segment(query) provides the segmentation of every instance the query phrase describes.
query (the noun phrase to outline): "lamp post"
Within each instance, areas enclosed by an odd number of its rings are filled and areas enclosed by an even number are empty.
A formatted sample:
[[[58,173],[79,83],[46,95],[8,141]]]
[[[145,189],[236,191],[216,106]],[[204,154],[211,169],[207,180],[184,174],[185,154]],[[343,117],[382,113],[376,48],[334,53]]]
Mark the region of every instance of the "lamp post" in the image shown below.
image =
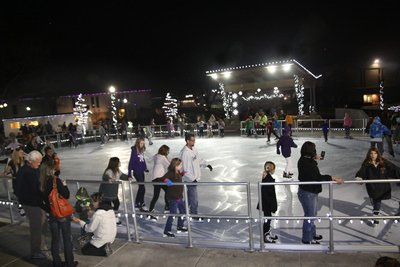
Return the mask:
[[[117,134],[118,136],[117,125],[116,107],[115,103],[116,99],[116,90],[114,86],[110,86],[109,89],[110,96],[111,100],[111,106],[112,124],[115,134]]]

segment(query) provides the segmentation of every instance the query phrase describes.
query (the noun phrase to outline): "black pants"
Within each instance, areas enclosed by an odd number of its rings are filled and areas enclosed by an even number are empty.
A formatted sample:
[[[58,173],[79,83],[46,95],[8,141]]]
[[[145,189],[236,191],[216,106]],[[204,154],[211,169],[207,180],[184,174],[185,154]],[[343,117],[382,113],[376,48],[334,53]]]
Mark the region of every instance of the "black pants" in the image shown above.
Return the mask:
[[[326,143],[328,140],[328,132],[323,132],[324,138]]]
[[[270,231],[270,229],[271,219],[267,219],[266,223],[264,219],[263,229],[263,233],[264,235]],[[265,212],[264,210],[264,216],[270,216],[272,215],[271,212]]]
[[[81,249],[82,254],[86,255],[99,256],[107,256],[105,248],[105,245],[101,246],[103,247],[98,248],[93,245],[89,242]]]
[[[135,200],[135,206],[140,208],[141,207],[145,204],[144,201],[145,189],[145,185],[142,184],[138,186],[138,189],[137,194]],[[144,182],[145,177],[144,173],[135,173],[134,176],[137,182]]]
[[[169,203],[167,197],[167,186],[163,185],[154,185],[154,192],[153,197],[150,204],[149,211],[153,211],[153,210],[158,199],[160,194],[161,188],[164,192],[165,208],[169,210]]]

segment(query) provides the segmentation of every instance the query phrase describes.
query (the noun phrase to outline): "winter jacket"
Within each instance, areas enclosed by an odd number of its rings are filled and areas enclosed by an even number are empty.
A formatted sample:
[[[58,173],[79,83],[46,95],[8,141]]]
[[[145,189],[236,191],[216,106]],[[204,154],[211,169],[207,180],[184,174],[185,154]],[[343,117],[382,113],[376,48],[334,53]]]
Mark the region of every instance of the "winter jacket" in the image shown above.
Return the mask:
[[[167,171],[167,169],[170,163],[167,157],[163,155],[159,154],[155,154],[153,158],[154,162],[153,169],[153,175],[152,180],[162,177]]]
[[[329,175],[324,175],[320,174],[319,167],[318,169],[317,162],[312,158],[301,156],[298,162],[299,181],[304,182],[319,181],[317,182],[324,181],[332,181],[332,177]],[[317,194],[321,192],[322,192],[322,188],[321,184],[311,184],[309,185],[299,185],[299,188],[305,191]]]
[[[25,165],[20,168],[17,174],[16,179],[16,194],[18,198],[19,203],[25,205],[36,207],[43,207],[43,195],[40,189],[40,173],[39,169],[34,169],[25,163]]]
[[[261,188],[261,196],[262,206],[263,212],[267,213],[270,212],[275,213],[277,210],[277,201],[276,197],[275,186],[273,185],[262,185]],[[275,180],[269,173],[262,179],[262,183],[276,182],[275,181]],[[259,203],[256,208],[259,209]]]
[[[167,199],[174,200],[175,200],[183,198],[183,185],[173,185],[168,187],[168,189],[166,193],[167,197]],[[171,182],[176,183],[181,183],[182,181],[182,174],[178,174],[172,171],[168,171],[163,177],[152,180],[155,182],[166,182],[166,178],[167,179],[171,180]]]
[[[80,223],[81,227],[87,232],[91,232],[94,234],[91,239],[90,243],[96,247],[99,248],[109,242],[112,243],[114,242],[117,232],[116,219],[113,209],[109,206],[104,206],[98,209],[97,209],[92,218],[90,223],[88,224],[81,220]]]
[[[400,177],[400,168],[399,168],[390,162],[384,159],[383,165],[380,164],[375,167],[372,163],[363,163],[360,169],[356,174],[356,177],[359,177],[365,180],[381,180],[393,178],[398,180]],[[391,198],[391,187],[390,183],[367,183],[366,186],[367,192],[370,198],[374,200],[378,200],[389,199]]]
[[[381,140],[382,141],[383,136],[386,135],[390,135],[391,133],[389,129],[384,125],[381,122],[379,117],[375,117],[373,122],[370,126],[369,132],[371,138],[377,138]]]
[[[289,135],[290,130],[289,127],[285,127],[284,134],[284,135],[279,138],[279,140],[276,145],[277,147],[277,151],[278,155],[280,152],[280,148],[281,146],[282,154],[285,158],[287,158],[291,156],[291,147],[297,148],[297,146]]]
[[[324,122],[321,127],[322,127],[322,132],[324,133],[328,133],[329,131],[329,124],[325,122]]]
[[[346,126],[351,127],[352,125],[352,118],[350,116],[346,116],[345,115],[344,120],[343,126]]]
[[[197,149],[195,147],[189,148],[185,145],[182,149],[179,157],[182,161],[184,175],[182,179],[186,182],[200,181],[201,177],[201,167],[205,168],[207,164],[205,160],[199,157]]]
[[[147,168],[144,155],[144,152],[140,153],[138,153],[136,148],[137,147],[133,146],[131,148],[131,156],[129,161],[128,170],[128,176],[130,176],[132,175],[132,171],[135,173],[144,173],[144,172]]]

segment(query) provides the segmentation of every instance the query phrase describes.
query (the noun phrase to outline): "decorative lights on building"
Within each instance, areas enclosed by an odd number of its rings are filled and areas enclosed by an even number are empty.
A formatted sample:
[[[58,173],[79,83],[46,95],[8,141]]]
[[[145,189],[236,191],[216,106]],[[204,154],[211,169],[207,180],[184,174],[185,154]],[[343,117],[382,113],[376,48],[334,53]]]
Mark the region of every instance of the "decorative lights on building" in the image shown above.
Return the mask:
[[[379,85],[380,89],[379,92],[380,106],[380,110],[383,110],[384,108],[384,100],[383,96],[384,92],[384,82],[385,81],[381,80]]]
[[[114,86],[110,86],[109,89],[111,101],[111,106],[112,122],[113,128],[117,134],[117,124],[116,107],[115,103],[116,101],[116,90]]]
[[[166,117],[171,119],[172,120],[176,118],[178,110],[177,109],[177,99],[173,99],[170,94],[169,91],[166,96],[164,104],[162,108],[164,110]]]
[[[73,109],[73,114],[77,116],[78,120],[78,125],[82,125],[83,136],[84,135],[86,134],[86,127],[89,113],[91,113],[92,112],[88,110],[88,106],[84,103],[86,99],[82,98],[82,94],[79,94],[76,103],[75,101],[75,106]]]
[[[279,87],[274,87],[274,90],[272,94],[270,95],[264,94],[259,96],[255,96],[251,95],[252,96],[244,97],[242,95],[242,99],[246,101],[255,100],[269,99],[278,98],[283,98],[284,96],[285,95],[281,94],[278,88]],[[259,92],[261,92],[261,90],[262,89],[258,88],[256,93]]]
[[[299,79],[298,75],[293,75],[294,79],[294,84],[296,95],[297,100],[298,104],[298,115],[304,115],[304,110],[303,112],[304,104],[304,87],[302,83],[301,85]]]

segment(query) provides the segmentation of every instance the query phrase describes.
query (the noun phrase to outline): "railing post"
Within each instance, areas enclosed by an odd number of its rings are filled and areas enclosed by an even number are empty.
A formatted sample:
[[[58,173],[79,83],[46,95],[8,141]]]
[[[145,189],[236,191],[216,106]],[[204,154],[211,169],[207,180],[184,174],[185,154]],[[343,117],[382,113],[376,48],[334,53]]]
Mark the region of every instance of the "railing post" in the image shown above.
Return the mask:
[[[263,216],[263,210],[262,201],[259,200],[262,200],[262,193],[261,189],[260,182],[258,182],[258,190],[259,208],[259,215],[260,237],[260,250],[263,251],[264,251],[264,240],[263,225],[264,221]]]
[[[311,132],[312,136],[314,131],[313,130],[313,120],[311,120]]]
[[[56,137],[57,135],[57,148],[61,148],[61,142],[60,137],[60,133],[57,133]]]
[[[124,187],[125,182],[121,182],[122,195],[123,201],[124,213],[126,224],[128,239],[129,242],[133,241],[131,240],[130,231],[130,227],[128,215],[128,211],[127,206],[125,192],[125,185]]]
[[[14,217],[11,202],[12,204],[11,196],[9,188],[9,179],[6,178],[6,180],[5,178],[6,182],[7,198],[10,203],[9,206],[10,217],[11,223],[12,225],[14,222]]]
[[[329,214],[331,218],[330,217],[329,224],[329,254],[333,254],[334,252],[334,239],[333,234],[334,236],[333,227],[333,219],[332,221],[333,213],[333,183],[330,183],[329,186]]]
[[[252,227],[252,217],[251,202],[250,185],[250,184],[248,181],[246,186],[247,192],[247,200],[248,208],[249,226],[249,251],[252,252],[254,251],[254,245]]]
[[[187,221],[188,233],[188,247],[191,248],[193,247],[193,243],[192,236],[191,228],[190,213],[188,201],[187,186],[188,185],[184,184],[184,194],[185,212]]]
[[[135,203],[133,194],[132,185],[130,181],[129,182],[129,189],[131,202],[132,208],[132,215],[134,226],[135,235],[135,239],[137,243],[140,243],[139,238],[137,222],[136,215],[135,207]],[[128,233],[129,235],[131,234],[129,233]]]

